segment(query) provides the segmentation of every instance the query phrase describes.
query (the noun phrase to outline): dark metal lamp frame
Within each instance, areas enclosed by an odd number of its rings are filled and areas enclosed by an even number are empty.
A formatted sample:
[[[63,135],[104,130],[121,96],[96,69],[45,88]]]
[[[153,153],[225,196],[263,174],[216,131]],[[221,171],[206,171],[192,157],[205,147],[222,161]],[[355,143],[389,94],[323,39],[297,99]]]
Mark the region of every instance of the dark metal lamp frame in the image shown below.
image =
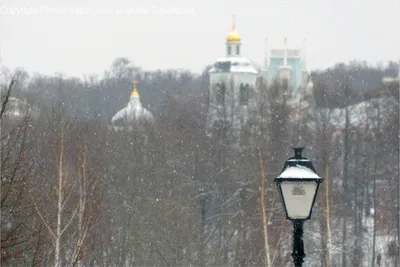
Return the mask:
[[[297,177],[293,178],[280,178],[278,177],[273,180],[276,182],[286,215],[286,219],[292,221],[294,226],[293,235],[293,251],[292,255],[295,267],[301,267],[305,257],[303,239],[303,226],[305,221],[310,219],[311,217],[313,206],[314,206],[320,183],[323,182],[323,178],[301,178]],[[281,187],[282,182],[286,181],[295,182],[316,182],[317,186],[308,217],[304,219],[297,219],[289,217],[286,206]],[[286,161],[282,171],[283,172],[286,168],[298,165],[309,168],[316,173],[315,169],[310,161],[301,155],[303,148],[294,148],[295,153],[294,157],[290,158]]]
[[[323,178],[304,178],[306,179],[298,178],[276,178],[274,179],[278,187],[279,192],[284,208],[287,220],[299,220],[294,218],[289,217],[286,206],[281,187],[282,182],[290,181],[291,182],[313,182],[317,183],[317,186],[309,214],[306,218],[302,219],[305,220],[309,220],[311,217],[313,207],[315,203],[316,197],[317,196],[320,183],[323,181]]]

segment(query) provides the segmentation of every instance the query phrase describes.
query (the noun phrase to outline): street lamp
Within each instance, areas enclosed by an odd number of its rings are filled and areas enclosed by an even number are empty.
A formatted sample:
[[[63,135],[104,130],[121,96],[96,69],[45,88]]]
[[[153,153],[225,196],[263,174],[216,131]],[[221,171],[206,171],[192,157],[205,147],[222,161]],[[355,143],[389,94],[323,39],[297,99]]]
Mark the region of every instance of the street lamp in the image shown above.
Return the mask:
[[[293,237],[293,251],[292,255],[295,267],[301,267],[305,256],[302,238],[303,234],[303,227],[304,221],[310,219],[313,207],[316,197],[318,191],[319,185],[323,180],[323,178],[319,177],[314,168],[311,161],[301,155],[303,148],[294,148],[295,156],[290,158],[286,161],[281,174],[275,179],[279,192],[281,196],[287,219],[292,221],[294,226]]]

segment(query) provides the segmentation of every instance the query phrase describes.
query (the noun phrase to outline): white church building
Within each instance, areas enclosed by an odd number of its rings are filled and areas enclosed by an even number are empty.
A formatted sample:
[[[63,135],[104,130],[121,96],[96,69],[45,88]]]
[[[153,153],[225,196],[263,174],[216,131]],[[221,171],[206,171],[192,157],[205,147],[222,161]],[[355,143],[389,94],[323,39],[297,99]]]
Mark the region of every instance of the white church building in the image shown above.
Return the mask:
[[[240,35],[236,32],[235,23],[233,22],[232,30],[226,38],[225,49],[226,53],[224,57],[219,58],[213,65],[209,72],[209,103],[207,121],[207,131],[209,135],[225,132],[223,129],[227,130],[236,137],[239,137],[242,129],[244,129],[256,107],[256,84],[258,76],[258,72],[249,60],[242,56],[242,44]]]
[[[129,101],[126,107],[117,112],[111,119],[112,127],[115,131],[131,131],[137,123],[149,122],[153,122],[154,119],[150,111],[149,111],[143,107],[140,98],[139,94],[137,90],[137,84],[135,80],[134,82],[133,89],[131,93]]]

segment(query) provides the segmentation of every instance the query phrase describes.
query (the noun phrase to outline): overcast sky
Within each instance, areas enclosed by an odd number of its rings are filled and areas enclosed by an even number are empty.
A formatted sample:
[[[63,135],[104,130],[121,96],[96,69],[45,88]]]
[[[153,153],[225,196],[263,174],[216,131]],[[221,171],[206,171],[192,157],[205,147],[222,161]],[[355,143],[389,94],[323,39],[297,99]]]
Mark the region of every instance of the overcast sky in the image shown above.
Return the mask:
[[[44,74],[52,74],[56,72],[78,76],[91,73],[100,73],[109,68],[115,57],[128,57],[136,65],[149,69],[186,68],[199,73],[203,68],[225,54],[225,39],[231,28],[232,14],[236,14],[237,31],[242,36],[242,54],[251,60],[261,65],[264,59],[264,41],[267,37],[272,46],[282,45],[284,37],[287,36],[289,46],[294,45],[305,37],[307,41],[307,56],[309,69],[324,68],[341,61],[347,62],[353,59],[365,60],[373,64],[390,60],[400,60],[400,0],[248,0],[244,1],[214,0],[188,0],[184,1],[172,0],[157,1],[151,0],[83,0],[0,0],[0,35],[2,64],[10,68],[23,67],[30,72],[40,72]]]

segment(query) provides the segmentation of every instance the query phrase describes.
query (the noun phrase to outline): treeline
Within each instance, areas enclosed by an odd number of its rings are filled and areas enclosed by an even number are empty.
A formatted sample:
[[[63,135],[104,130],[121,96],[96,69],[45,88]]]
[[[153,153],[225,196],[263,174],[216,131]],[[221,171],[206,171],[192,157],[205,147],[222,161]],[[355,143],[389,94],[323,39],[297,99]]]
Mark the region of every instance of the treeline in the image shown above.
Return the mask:
[[[38,74],[31,76],[21,68],[14,71],[4,70],[2,72],[8,82],[14,77],[18,82],[15,86],[13,95],[17,97],[27,97],[29,102],[44,108],[44,112],[50,112],[52,104],[56,101],[60,101],[71,116],[75,116],[79,119],[92,119],[96,117],[109,122],[112,116],[127,103],[134,78],[138,81],[138,89],[144,106],[157,116],[162,112],[164,104],[168,95],[180,96],[186,101],[199,97],[207,97],[209,80],[207,71],[210,67],[205,67],[203,73],[196,74],[186,70],[147,71],[135,66],[127,58],[117,58],[102,77],[94,75],[87,75],[81,78],[67,77],[61,74],[56,74],[52,76],[46,76]],[[373,67],[364,62],[351,62],[347,64],[341,63],[322,71],[314,71],[311,76],[315,85],[322,81],[324,86],[319,85],[316,100],[317,106],[326,106],[328,101],[330,107],[343,107],[345,103],[343,88],[345,82],[349,85],[350,103],[354,104],[369,99],[379,97],[378,93],[381,86],[382,77],[387,76],[397,77],[397,64],[393,62],[384,67]],[[3,91],[7,84],[2,84]],[[321,97],[325,95],[325,102]]]
[[[292,106],[290,88],[276,83],[267,88],[260,82],[258,108],[247,128],[256,127],[257,131],[243,131],[239,139],[231,136],[228,123],[216,129],[212,138],[204,133],[207,105],[207,74],[199,77],[170,72],[149,73],[146,79],[142,70],[129,68],[126,60],[118,60],[104,78],[81,80],[61,77],[34,77],[30,79],[22,72],[15,73],[16,82],[7,84],[2,97],[1,136],[1,261],[3,266],[206,266],[286,266],[291,260],[291,225],[286,222],[273,180],[279,173],[285,160],[292,154],[291,145],[306,145],[306,156],[313,160],[319,174],[325,178],[312,219],[305,227],[306,260],[310,265],[327,266],[373,266],[398,266],[398,217],[389,215],[398,213],[399,161],[399,98],[388,93],[380,83],[367,89],[379,96],[355,105],[351,94],[355,89],[348,76],[332,84],[323,79],[315,83],[314,93],[304,95],[300,104]],[[140,124],[131,132],[114,132],[109,129],[109,118],[126,104],[134,77],[139,80],[139,90],[144,104],[155,113],[157,120],[152,125]],[[27,99],[28,103],[40,107],[40,117],[28,116],[16,118],[7,115],[9,96]],[[333,91],[347,103],[347,107],[336,109],[329,94],[317,94],[323,90]],[[316,100],[326,104],[317,105]]]

